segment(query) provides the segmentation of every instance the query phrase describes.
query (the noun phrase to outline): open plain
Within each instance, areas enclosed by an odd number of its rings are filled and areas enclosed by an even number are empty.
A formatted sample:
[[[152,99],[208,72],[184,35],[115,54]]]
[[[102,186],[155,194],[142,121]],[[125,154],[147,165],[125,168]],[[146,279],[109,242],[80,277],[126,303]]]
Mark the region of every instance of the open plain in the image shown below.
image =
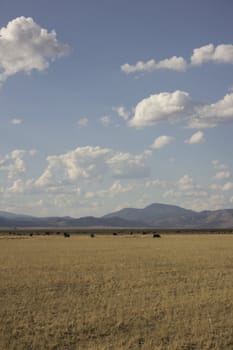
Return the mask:
[[[0,235],[0,350],[38,350],[42,349],[71,350],[83,349],[100,350],[114,349],[197,350],[233,350],[233,234],[200,234],[162,234],[161,239],[154,239],[151,234],[96,234],[92,239],[89,234],[75,235],[65,239],[62,235]]]

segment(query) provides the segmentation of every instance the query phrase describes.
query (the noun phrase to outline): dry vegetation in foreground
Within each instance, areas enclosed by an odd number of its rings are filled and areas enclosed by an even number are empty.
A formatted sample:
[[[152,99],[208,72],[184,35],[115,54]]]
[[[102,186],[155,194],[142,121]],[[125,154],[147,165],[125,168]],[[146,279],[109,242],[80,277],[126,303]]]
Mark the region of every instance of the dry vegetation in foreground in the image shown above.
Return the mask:
[[[163,235],[161,239],[153,239],[151,235],[126,235],[114,237],[105,235],[92,238],[88,236],[72,236],[68,240],[61,236],[38,236],[9,239],[8,235],[0,238],[0,350],[40,350],[55,349],[60,350],[93,349],[133,349],[222,350],[233,350],[233,235]]]

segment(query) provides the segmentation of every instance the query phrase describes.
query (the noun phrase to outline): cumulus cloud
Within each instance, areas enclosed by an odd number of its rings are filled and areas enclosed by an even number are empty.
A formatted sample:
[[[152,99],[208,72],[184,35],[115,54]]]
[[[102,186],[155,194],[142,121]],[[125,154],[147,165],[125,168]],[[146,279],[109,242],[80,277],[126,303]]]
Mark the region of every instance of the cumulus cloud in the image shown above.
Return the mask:
[[[24,159],[24,157],[27,155],[33,156],[37,153],[36,152],[35,150],[30,150],[28,151],[20,149],[17,149],[4,156],[0,157],[0,171],[2,171],[6,172],[9,179],[13,178],[19,175],[20,174],[25,173],[26,169],[26,165]]]
[[[26,194],[27,193],[31,193],[34,187],[34,183],[33,180],[31,180],[23,181],[22,179],[18,179],[13,182],[13,183],[8,189],[7,187],[7,192],[10,193],[22,193]]]
[[[145,182],[145,186],[146,188],[153,187],[165,187],[167,186],[167,182],[163,180],[157,179],[150,179],[152,180],[148,180]]]
[[[228,191],[233,189],[233,182],[227,182],[222,188],[223,191]]]
[[[187,208],[189,208],[196,211],[211,210],[217,210],[223,208],[225,201],[226,203],[226,198],[222,195],[218,194],[214,194],[212,195],[208,195],[208,198],[198,198],[198,197],[191,200],[189,198],[188,201],[183,205]]]
[[[142,154],[137,155],[133,155],[127,152],[114,152],[111,157],[107,160],[107,163],[114,177],[119,178],[143,178],[148,176],[149,174],[149,169],[147,165],[146,167],[145,161],[147,158],[151,156],[151,152],[146,151]]]
[[[197,131],[199,132],[194,133],[190,138],[185,141],[186,143],[190,144],[194,144],[203,143],[205,141],[204,134],[202,131]]]
[[[189,122],[189,126],[192,128],[202,128],[215,127],[220,124],[224,124],[233,122],[233,93],[229,94],[226,94],[223,99],[220,100],[215,103],[202,105],[195,104],[193,114]]]
[[[194,186],[193,179],[188,175],[186,174],[178,180],[178,186],[180,190],[190,190],[194,188]]]
[[[219,171],[221,172],[217,172],[213,178],[217,180],[220,180],[229,178],[231,175],[229,171]]]
[[[229,123],[233,122],[233,93],[225,95],[223,99],[218,100],[216,103],[208,104],[203,104],[193,101],[188,92],[178,90],[173,92],[164,92],[152,95],[140,101],[135,108],[133,117],[128,121],[129,126],[139,128],[150,126],[163,121],[172,122],[179,120],[184,120],[187,124],[189,128],[205,128],[216,127],[217,125]]]
[[[83,147],[80,147],[61,155],[47,157],[48,165],[39,178],[35,181],[35,185],[41,187],[59,185],[66,183],[68,184],[83,180],[90,181],[101,181],[107,174],[114,178],[135,178],[148,176],[149,170],[148,166],[146,164],[146,160],[152,153],[145,151],[144,153],[137,155],[125,152],[116,152],[109,148],[94,147],[90,146]]]
[[[127,63],[126,63],[121,66],[121,69],[123,72],[128,74],[138,72],[151,72],[160,69],[166,69],[178,71],[185,71],[187,67],[187,64],[184,58],[182,57],[173,56],[173,57],[162,60],[157,62],[153,59],[146,61],[148,62],[138,61],[135,65],[131,65]]]
[[[197,208],[197,206],[194,205],[198,203],[198,206],[198,210],[202,210],[202,204],[200,207],[200,203],[204,204],[204,200],[212,195],[208,187],[204,187],[200,185],[195,183],[192,177],[186,174],[181,177],[181,178],[174,182],[167,183],[166,190],[163,194],[163,197],[167,199],[172,203],[175,199],[175,204],[177,204],[177,201],[181,201],[180,205],[186,208],[193,208],[195,211]],[[203,209],[210,209],[210,205],[208,208],[208,206],[206,202]],[[187,199],[189,201],[186,203]]]
[[[117,107],[113,107],[113,111],[115,111],[122,119],[126,121],[126,119],[127,121],[130,115],[130,112],[126,110],[127,109],[123,106],[119,106]]]
[[[22,119],[18,118],[14,118],[11,120],[11,124],[16,125],[18,125],[22,123]]]
[[[0,81],[4,81],[9,77],[19,72],[29,73],[34,70],[43,71],[49,67],[50,62],[69,53],[69,47],[58,42],[55,30],[49,32],[48,30],[41,27],[30,17],[27,18],[22,16],[15,19],[9,22],[6,27],[2,27],[0,30]]]
[[[85,193],[84,197],[86,198],[84,199],[90,199],[97,198],[110,197],[110,198],[120,194],[129,192],[135,189],[135,185],[133,184],[128,184],[124,186],[117,180],[118,181],[114,181],[112,185],[108,188],[106,189],[93,192],[89,191]]]
[[[231,200],[233,188],[233,182],[229,181],[223,184],[204,184],[196,183],[190,175],[186,174],[177,180],[178,181],[167,182],[165,187],[165,191],[162,196],[170,201],[168,202],[173,202],[184,207],[189,208],[196,210],[207,210],[223,208]],[[217,180],[222,180],[230,178],[230,173],[223,171],[224,172],[219,172],[215,178]],[[219,162],[216,163],[219,165]]]
[[[170,136],[163,135],[161,136],[160,136],[156,138],[151,146],[151,148],[158,149],[163,147],[169,144],[175,140],[175,138]]]
[[[162,121],[173,121],[185,115],[189,108],[191,104],[191,99],[190,95],[186,92],[177,90],[177,91],[171,93],[167,92],[164,92],[157,94],[152,95],[146,98],[141,101],[136,105],[134,115],[129,122],[130,126],[139,128],[147,126],[150,126]]]
[[[146,61],[139,61],[134,65],[127,63],[121,65],[121,70],[126,74],[146,72],[151,72],[160,69],[166,69],[178,71],[186,71],[188,67],[196,66],[200,66],[204,63],[210,62],[217,63],[233,63],[233,45],[229,44],[220,44],[215,47],[212,43],[204,46],[194,49],[192,54],[190,58],[190,64],[182,57],[172,56],[174,57],[164,59],[158,62],[153,59]]]
[[[89,121],[88,118],[84,117],[86,118],[80,118],[77,123],[79,127],[86,127],[87,126]]]
[[[191,58],[191,64],[194,65],[200,65],[207,62],[222,63],[228,63],[233,64],[233,45],[226,44],[222,44],[215,47],[213,44],[209,44],[198,48],[194,49]]]

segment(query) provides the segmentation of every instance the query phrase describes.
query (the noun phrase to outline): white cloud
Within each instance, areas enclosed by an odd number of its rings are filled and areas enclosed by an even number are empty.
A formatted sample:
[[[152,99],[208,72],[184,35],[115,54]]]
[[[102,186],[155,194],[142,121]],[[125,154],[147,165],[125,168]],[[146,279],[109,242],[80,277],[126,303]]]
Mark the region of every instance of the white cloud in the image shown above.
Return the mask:
[[[7,190],[7,192],[12,193],[24,193],[24,194],[32,191],[34,186],[33,180],[27,180],[25,183],[22,179],[18,179],[13,182],[13,183]]]
[[[218,191],[222,191],[222,186],[221,186],[217,184],[210,184],[209,188],[211,189],[209,190]]]
[[[180,205],[184,207],[199,211],[200,210],[207,210],[212,208],[216,208],[217,205],[221,207],[223,204],[223,200],[225,197],[221,194],[216,194],[215,192],[223,189],[209,186],[204,186],[195,183],[192,177],[186,174],[179,179],[179,180],[175,182],[167,183],[166,190],[163,194],[163,197],[167,199],[177,205]],[[222,203],[216,203],[214,202],[214,198],[220,198]]]
[[[111,124],[112,120],[111,121],[111,116],[103,116],[99,118],[100,121],[103,126],[109,126]]]
[[[227,94],[220,100],[215,103],[203,105],[194,105],[194,109],[192,117],[190,120],[189,125],[192,128],[202,128],[215,127],[220,124],[233,123],[233,93],[230,94]]]
[[[86,118],[83,118],[79,119],[77,123],[79,127],[86,127],[89,121],[88,118],[84,117]]]
[[[212,161],[212,165],[213,165],[215,169],[224,169],[228,168],[227,165],[226,165],[222,163],[218,160],[214,160]]]
[[[128,184],[125,186],[124,186],[119,182],[121,181],[115,181],[110,188],[110,192],[113,196],[118,194],[121,193],[125,193],[133,190],[134,189],[134,185],[132,184]]]
[[[50,62],[55,60],[57,58],[66,55],[69,51],[69,47],[58,42],[55,31],[47,32],[49,31],[41,27],[30,17],[27,18],[22,16],[15,19],[9,22],[6,27],[2,27],[0,30],[0,81],[4,81],[9,77],[19,72],[29,73],[33,70],[43,71],[49,67]]]
[[[11,120],[11,124],[17,125],[22,123],[22,119],[18,118],[14,118]]]
[[[160,69],[168,69],[178,71],[186,71],[188,67],[196,66],[201,65],[208,62],[219,63],[228,63],[233,64],[233,45],[229,44],[221,44],[215,47],[212,43],[199,48],[195,48],[191,57],[190,58],[190,64],[188,64],[184,58],[175,56],[158,61],[158,62],[153,59],[151,59],[145,62],[143,61],[139,61],[133,65],[126,63],[121,65],[121,69],[124,73],[128,74],[142,72],[151,72]]]
[[[186,143],[191,144],[203,143],[205,141],[204,134],[202,131],[197,131],[199,132],[194,133],[189,139],[185,141]]]
[[[220,171],[222,172],[217,172],[213,178],[217,180],[220,180],[229,178],[231,174],[230,173],[229,171]]]
[[[152,95],[140,101],[135,108],[133,117],[128,121],[129,126],[140,128],[150,126],[162,121],[171,122],[183,119],[188,124],[189,128],[204,128],[215,127],[218,125],[233,122],[233,93],[227,94],[221,99],[215,103],[209,104],[201,104],[194,101],[192,99],[188,92],[178,90],[173,92],[164,92]]]
[[[127,109],[123,106],[119,106],[117,107],[113,107],[113,111],[115,111],[122,119],[126,121],[126,119],[127,121],[130,115],[130,112],[126,110]]]
[[[168,189],[170,190],[166,190],[163,194],[164,199],[165,198],[169,198],[171,200],[172,198],[176,198],[181,196],[181,193],[177,191],[176,191],[173,189]]]
[[[28,151],[29,155],[34,156],[37,154],[37,150],[33,149],[32,149]]]
[[[207,191],[199,190],[177,190],[171,189],[166,191],[165,191],[163,195],[164,198],[169,198],[169,200],[176,198],[188,198],[186,197],[193,199],[199,198],[203,198],[208,197],[208,195]],[[186,206],[185,204],[184,207],[190,207],[190,203]]]
[[[217,210],[223,207],[226,199],[223,195],[218,194],[214,194],[209,196],[208,195],[208,199],[204,200],[204,198],[195,198],[191,200],[189,199],[185,204],[184,202],[184,207],[189,208],[196,211],[211,210]]]
[[[16,149],[2,157],[0,157],[0,171],[3,171],[7,173],[7,177],[10,179],[15,177],[19,175],[20,174],[25,173],[26,169],[26,165],[24,159],[25,155],[27,155],[34,156],[36,152],[35,150],[30,150],[28,151],[20,149]]]
[[[233,64],[233,45],[226,44],[222,44],[215,47],[213,44],[209,44],[193,50],[193,53],[191,57],[191,64],[194,65],[200,65],[207,62],[222,63],[228,63]]]
[[[187,67],[187,64],[184,58],[182,57],[173,56],[173,57],[159,61],[157,64],[158,69],[167,69],[179,71],[185,71]]]
[[[155,187],[153,186],[163,187],[167,186],[167,182],[163,180],[158,179],[154,179],[152,180],[148,180],[145,182],[145,186],[146,188],[151,187]]]
[[[184,191],[193,189],[194,187],[193,180],[189,175],[185,174],[184,176],[179,179],[178,184],[179,189]]]
[[[133,184],[128,184],[124,186],[117,180],[118,181],[114,181],[112,185],[110,187],[106,189],[93,192],[89,191],[85,193],[85,199],[102,198],[107,198],[107,197],[111,198],[116,196],[120,194],[129,192],[135,189],[135,185]]]
[[[149,173],[149,169],[145,164],[145,159],[149,157],[150,157],[151,153],[147,152],[142,153],[144,154],[138,155],[133,155],[129,153],[121,152],[115,152],[107,161],[107,163],[111,170],[114,177],[121,178],[140,178],[147,177]]]
[[[222,188],[223,191],[228,191],[233,189],[233,182],[227,182]]]
[[[180,117],[185,115],[188,110],[191,103],[191,98],[187,92],[177,90],[177,91],[171,93],[167,92],[152,95],[146,98],[139,102],[135,108],[135,112],[133,118],[129,122],[130,126],[139,128],[141,127],[150,126],[162,121],[173,121]]]
[[[175,140],[175,138],[170,136],[163,135],[161,136],[160,136],[156,138],[151,146],[153,148],[158,149],[163,147],[169,144]]]
[[[185,71],[187,67],[187,64],[184,58],[182,57],[173,56],[173,57],[162,60],[157,62],[153,59],[150,60],[146,62],[140,61],[138,61],[135,65],[131,65],[127,63],[122,65],[121,69],[123,72],[128,74],[138,72],[151,72],[160,69],[166,69],[178,71]]]
[[[143,153],[138,155],[122,152],[116,152],[108,148],[86,146],[84,147],[79,147],[62,155],[52,156],[48,156],[47,159],[48,164],[46,168],[39,178],[35,181],[35,185],[40,187],[53,186],[61,186],[65,184],[71,184],[82,180],[98,182],[108,175],[109,176],[115,178],[132,178],[145,177],[148,175],[149,169],[146,164],[146,160],[152,153],[146,151]]]

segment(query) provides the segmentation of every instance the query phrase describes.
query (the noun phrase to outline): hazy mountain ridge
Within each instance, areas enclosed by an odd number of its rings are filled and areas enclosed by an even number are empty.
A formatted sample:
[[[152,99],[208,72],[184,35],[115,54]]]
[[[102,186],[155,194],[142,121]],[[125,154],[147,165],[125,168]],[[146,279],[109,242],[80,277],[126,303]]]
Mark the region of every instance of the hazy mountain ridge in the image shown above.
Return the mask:
[[[233,209],[224,209],[212,211],[207,211],[197,212],[179,207],[180,206],[154,203],[142,209],[136,208],[125,208],[115,212],[107,214],[101,217],[88,216],[79,218],[75,218],[67,216],[61,217],[35,217],[27,215],[22,215],[0,211],[0,227],[15,227],[19,226],[24,227],[64,227],[68,226],[73,227],[91,227],[95,226],[104,227],[149,227],[172,228],[228,228],[233,227]]]
[[[116,216],[126,219],[129,218],[132,220],[139,219],[137,220],[142,220],[150,226],[159,226],[160,224],[167,225],[169,222],[173,226],[172,222],[179,222],[178,218],[185,218],[186,221],[187,218],[192,216],[195,212],[176,206],[161,204],[154,203],[144,208],[140,209],[129,208],[123,209],[117,212],[108,214],[103,217],[108,218]]]

